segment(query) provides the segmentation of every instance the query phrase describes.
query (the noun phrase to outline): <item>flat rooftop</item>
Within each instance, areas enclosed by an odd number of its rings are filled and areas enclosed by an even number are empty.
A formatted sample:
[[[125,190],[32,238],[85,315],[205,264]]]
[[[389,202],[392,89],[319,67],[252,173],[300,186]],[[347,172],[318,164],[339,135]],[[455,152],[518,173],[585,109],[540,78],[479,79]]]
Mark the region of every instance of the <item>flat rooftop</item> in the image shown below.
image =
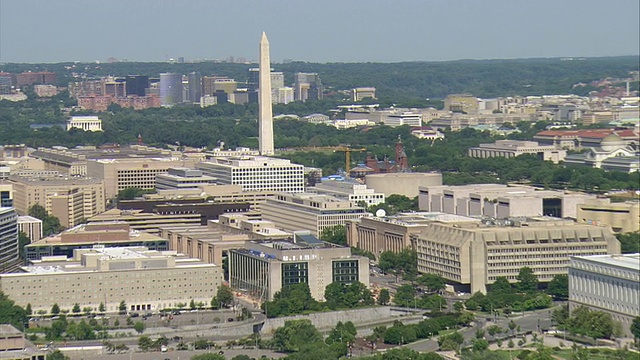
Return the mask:
[[[636,271],[640,272],[640,253],[633,254],[602,255],[584,256],[577,256],[573,257],[573,258],[605,265],[621,267],[629,270]]]
[[[451,223],[479,223],[481,219],[452,214],[448,214],[439,212],[409,212],[407,213],[400,213],[390,216],[368,218],[371,220],[390,223],[393,223],[405,226],[422,226],[432,222]]]

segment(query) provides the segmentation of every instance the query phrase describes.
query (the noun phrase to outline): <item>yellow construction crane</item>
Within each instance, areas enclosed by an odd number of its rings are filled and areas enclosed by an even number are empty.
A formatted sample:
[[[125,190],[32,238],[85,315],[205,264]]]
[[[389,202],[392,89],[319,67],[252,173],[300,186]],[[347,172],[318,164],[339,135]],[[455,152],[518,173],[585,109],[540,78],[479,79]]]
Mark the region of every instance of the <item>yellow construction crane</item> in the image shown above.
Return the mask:
[[[351,148],[347,146],[339,146],[341,147],[336,147],[334,148],[334,152],[344,152],[345,154],[345,173],[347,177],[349,176],[349,172],[351,163],[351,152],[362,152],[367,150],[364,148]]]

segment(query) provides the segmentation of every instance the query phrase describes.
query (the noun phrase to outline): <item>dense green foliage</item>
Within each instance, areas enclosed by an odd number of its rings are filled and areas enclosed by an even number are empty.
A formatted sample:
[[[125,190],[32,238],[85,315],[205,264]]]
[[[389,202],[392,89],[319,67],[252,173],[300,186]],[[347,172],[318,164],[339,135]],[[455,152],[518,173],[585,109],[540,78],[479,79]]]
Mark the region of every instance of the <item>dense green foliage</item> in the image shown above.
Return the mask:
[[[478,292],[472,295],[465,303],[466,308],[473,311],[479,309],[483,311],[494,311],[501,308],[505,313],[509,313],[513,310],[518,311],[524,311],[547,308],[552,305],[552,297],[542,292],[537,290],[538,280],[529,267],[522,267],[517,277],[518,282],[512,285],[505,277],[498,277],[485,296],[485,294]],[[556,288],[557,291],[563,291],[561,282]]]
[[[306,312],[320,311],[322,309],[321,304],[312,297],[307,283],[301,283],[283,287],[280,291],[275,293],[273,301],[268,301],[262,304],[262,308],[267,316],[269,318],[281,316],[285,316],[299,314]]]
[[[23,330],[25,326],[27,319],[27,313],[21,306],[15,305],[14,301],[9,299],[4,293],[0,292],[0,324],[10,324],[18,329]]]
[[[621,233],[616,235],[621,244],[621,251],[623,254],[632,253],[640,253],[640,232],[634,232],[632,233]]]
[[[42,226],[43,236],[47,236],[61,232],[64,228],[62,227],[58,218],[54,216],[49,215],[43,206],[39,204],[33,204],[28,210],[28,215],[40,219],[42,222]]]
[[[216,296],[211,300],[211,304],[212,308],[225,308],[231,306],[234,300],[233,296],[233,292],[230,286],[222,285],[217,288]]]
[[[271,342],[271,346],[275,348],[276,350],[286,352],[295,352],[299,351],[304,347],[317,342],[322,342],[322,336],[309,320],[305,319],[297,320],[286,321],[284,326],[276,329]]]
[[[564,300],[568,299],[568,275],[564,274],[559,274],[554,276],[554,277],[549,283],[547,289],[547,293],[555,298],[555,299]]]
[[[481,159],[469,158],[466,154],[469,147],[505,138],[469,128],[458,132],[447,132],[445,140],[434,143],[412,137],[408,126],[393,128],[386,126],[340,130],[330,126],[291,120],[279,120],[274,123],[275,145],[279,150],[303,147],[308,150],[280,152],[279,156],[288,158],[297,163],[322,168],[324,174],[332,174],[344,168],[344,154],[327,149],[313,151],[313,147],[348,145],[355,147],[365,147],[368,151],[352,153],[353,163],[362,162],[367,154],[393,157],[395,144],[400,134],[413,171],[442,171],[444,183],[450,185],[489,182],[524,182],[551,188],[603,191],[611,189],[636,189],[640,180],[640,173],[611,172],[585,167],[566,167],[539,160],[536,156],[524,155],[514,158],[495,158]],[[63,124],[66,118],[56,102],[20,102],[0,101],[0,143],[23,143],[32,147],[60,145],[70,147],[79,145],[126,144],[136,143],[139,133],[147,144],[164,147],[168,144],[214,148],[222,140],[229,149],[238,146],[257,147],[257,106],[228,104],[206,108],[192,107],[161,108],[137,111],[115,107],[109,112],[101,113],[104,132],[87,132],[77,129],[66,131],[60,127],[30,129],[29,125],[37,123],[50,123]],[[523,123],[516,124],[522,132],[508,138],[526,139],[545,127],[546,123],[540,122],[535,124]],[[282,105],[282,112],[295,112],[297,104]],[[393,205],[411,209],[416,206],[401,201]],[[393,208],[388,201],[386,205],[393,212]]]
[[[410,279],[415,277],[417,273],[417,253],[413,250],[407,248],[398,253],[390,251],[385,251],[380,254],[378,261],[378,265],[383,272],[393,274],[397,276],[402,276],[406,279]]]
[[[320,239],[324,241],[339,245],[347,245],[346,231],[346,227],[343,225],[336,225],[331,227],[325,228],[320,235]]]
[[[345,284],[337,282],[333,282],[326,287],[324,296],[326,301],[326,306],[333,310],[340,309],[354,308],[360,306],[367,306],[375,304],[370,291],[363,283],[356,281],[350,284]]]
[[[636,340],[639,339],[640,339],[640,316],[638,316],[634,318],[630,327],[631,334],[633,335]]]
[[[417,196],[411,199],[403,195],[397,194],[391,194],[386,198],[384,203],[372,206],[367,208],[368,211],[375,214],[378,209],[384,209],[387,215],[393,215],[402,212],[417,211],[419,210],[418,203],[418,198]]]
[[[563,329],[574,335],[581,335],[595,339],[602,338],[609,338],[614,334],[615,326],[613,319],[611,315],[602,311],[592,310],[583,306],[574,309],[570,314],[567,306],[563,306],[553,311],[552,319],[557,323],[559,328]]]

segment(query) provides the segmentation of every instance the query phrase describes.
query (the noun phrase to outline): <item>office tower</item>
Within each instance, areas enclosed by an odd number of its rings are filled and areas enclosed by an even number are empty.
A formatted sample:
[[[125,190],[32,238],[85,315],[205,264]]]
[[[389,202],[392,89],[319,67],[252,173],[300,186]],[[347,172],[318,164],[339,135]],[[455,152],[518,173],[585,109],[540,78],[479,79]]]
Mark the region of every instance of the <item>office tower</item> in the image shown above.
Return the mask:
[[[18,229],[17,220],[18,216],[14,208],[10,207],[0,207],[0,266],[2,266],[3,272],[6,267],[14,264],[18,259]]]
[[[317,73],[304,73],[300,72],[295,74],[295,89],[294,87],[296,101],[305,101],[308,99],[315,99],[320,100],[323,96],[323,91],[324,89],[319,76]]]
[[[182,102],[182,75],[177,73],[160,73],[160,91],[161,105],[166,107],[167,106],[172,106],[178,103]]]
[[[187,98],[189,102],[194,103],[199,102],[202,95],[202,79],[200,73],[196,72],[192,72],[188,74],[188,96]]]
[[[130,75],[125,77],[126,89],[126,95],[130,95],[145,96],[145,91],[149,86],[149,80],[148,76],[136,75]]]
[[[249,75],[247,83],[247,87],[248,91],[256,91],[259,87],[259,68],[249,68]],[[271,86],[272,90],[284,87],[284,76],[283,72],[278,72],[270,71]]]
[[[270,66],[269,43],[266,35],[263,31],[259,47],[260,56],[259,73],[259,78],[260,84],[258,100],[259,106],[259,151],[261,155],[272,155],[274,152],[273,127],[272,111],[271,88]]]
[[[223,185],[240,185],[243,191],[278,191],[295,193],[304,191],[304,166],[291,163],[291,160],[259,156],[231,156],[229,157],[216,157],[207,161],[196,164],[197,169],[202,170],[203,174],[216,178],[217,183]]]

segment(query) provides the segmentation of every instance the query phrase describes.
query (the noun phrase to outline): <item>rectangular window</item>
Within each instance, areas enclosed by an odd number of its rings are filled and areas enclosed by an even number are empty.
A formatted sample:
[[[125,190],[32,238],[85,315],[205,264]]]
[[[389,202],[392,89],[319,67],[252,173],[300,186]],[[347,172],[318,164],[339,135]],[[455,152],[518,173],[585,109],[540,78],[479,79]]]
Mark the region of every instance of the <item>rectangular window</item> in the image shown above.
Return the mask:
[[[285,286],[293,284],[302,283],[308,283],[308,262],[298,262],[294,263],[282,263],[282,285]]]
[[[332,276],[333,282],[338,282],[348,284],[358,281],[359,270],[358,261],[356,260],[338,260],[332,262]]]

